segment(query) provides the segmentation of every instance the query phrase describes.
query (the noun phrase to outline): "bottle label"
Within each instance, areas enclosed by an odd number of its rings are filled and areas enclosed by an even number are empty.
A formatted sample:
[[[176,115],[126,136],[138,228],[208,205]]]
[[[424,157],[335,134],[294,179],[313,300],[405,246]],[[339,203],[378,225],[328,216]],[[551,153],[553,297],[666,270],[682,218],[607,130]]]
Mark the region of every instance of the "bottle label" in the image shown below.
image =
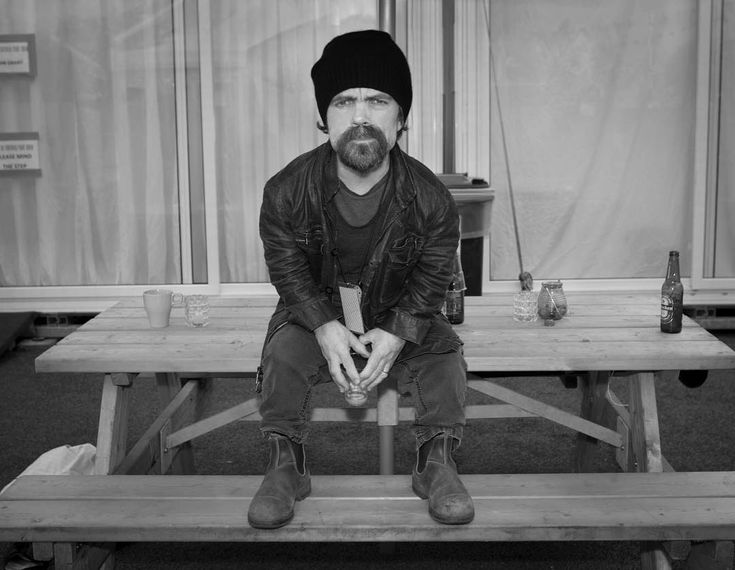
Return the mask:
[[[669,296],[663,295],[661,299],[661,323],[671,323],[673,319],[674,311],[674,304],[673,299]]]

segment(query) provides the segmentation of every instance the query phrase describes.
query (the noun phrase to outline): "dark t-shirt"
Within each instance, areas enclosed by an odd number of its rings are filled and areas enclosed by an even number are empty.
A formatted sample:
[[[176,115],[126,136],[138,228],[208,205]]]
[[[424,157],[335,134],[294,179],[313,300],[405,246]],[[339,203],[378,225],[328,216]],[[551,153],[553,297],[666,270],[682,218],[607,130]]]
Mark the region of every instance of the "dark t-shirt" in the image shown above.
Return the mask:
[[[388,176],[387,174],[365,194],[360,195],[353,192],[340,182],[339,190],[335,197],[336,212],[335,221],[336,230],[335,241],[338,245],[339,267],[341,271],[340,279],[350,283],[358,283],[361,272],[368,260],[372,242],[380,222],[383,198],[387,184]]]

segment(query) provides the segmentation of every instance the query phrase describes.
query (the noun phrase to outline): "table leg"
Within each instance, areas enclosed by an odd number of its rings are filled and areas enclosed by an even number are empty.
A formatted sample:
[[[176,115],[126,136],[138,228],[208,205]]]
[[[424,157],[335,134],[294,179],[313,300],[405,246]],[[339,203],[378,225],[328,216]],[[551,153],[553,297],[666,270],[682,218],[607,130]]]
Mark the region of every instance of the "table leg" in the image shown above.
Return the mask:
[[[733,560],[735,556],[735,544],[731,541],[709,541],[693,544],[690,555],[687,559],[686,566],[686,570],[724,570],[733,568]]]
[[[398,401],[397,382],[395,378],[388,377],[385,381],[378,385],[377,416],[377,421],[379,430],[380,474],[393,474],[394,470],[394,428],[398,423],[399,418]]]
[[[130,397],[131,377],[126,374],[106,374],[104,380],[100,409],[95,466],[95,474],[100,475],[110,474],[126,454],[128,428],[128,410]]]
[[[636,373],[629,380],[629,403],[632,455],[633,453],[633,468],[638,472],[663,472],[663,465],[657,407],[655,392],[655,381],[654,374],[650,372]],[[646,570],[668,570],[672,568],[670,559],[661,543],[645,543],[641,549],[641,569]]]
[[[81,569],[90,570],[94,569],[105,570],[114,570],[114,544],[110,543],[88,544],[54,543],[54,570],[74,570]]]
[[[172,450],[167,451],[173,455],[170,466],[170,472],[174,474],[195,474],[196,470],[194,460],[193,450],[190,442],[186,442]],[[162,408],[165,408],[175,397],[181,389],[181,381],[176,374],[168,373],[156,373],[155,377],[158,388],[159,398]],[[172,415],[169,430],[172,433],[184,425],[186,419],[179,413]],[[162,454],[166,451],[162,449]]]
[[[380,475],[390,475],[394,473],[394,429],[399,421],[399,414],[397,380],[389,375],[377,388],[377,420],[379,435]],[[395,551],[395,544],[391,542],[380,542],[379,547],[380,555],[393,555]]]
[[[95,464],[95,475],[106,475],[112,472],[126,454],[128,429],[128,412],[133,375],[123,374],[107,374],[104,378],[100,407]],[[67,543],[57,543],[53,545],[54,567],[59,570],[64,569],[83,568],[107,570],[113,570],[115,565],[114,544],[82,545]]]
[[[638,472],[663,472],[663,463],[655,392],[654,373],[647,372],[634,374],[629,381],[629,409],[631,421],[631,442],[634,461],[634,469]]]
[[[608,414],[609,406],[606,398],[609,387],[609,372],[595,371],[580,376],[577,381],[578,388],[580,389],[582,398],[580,416],[585,419],[607,427],[615,430],[615,424],[610,422]],[[578,431],[576,447],[575,468],[578,473],[594,472],[594,462],[599,440]]]

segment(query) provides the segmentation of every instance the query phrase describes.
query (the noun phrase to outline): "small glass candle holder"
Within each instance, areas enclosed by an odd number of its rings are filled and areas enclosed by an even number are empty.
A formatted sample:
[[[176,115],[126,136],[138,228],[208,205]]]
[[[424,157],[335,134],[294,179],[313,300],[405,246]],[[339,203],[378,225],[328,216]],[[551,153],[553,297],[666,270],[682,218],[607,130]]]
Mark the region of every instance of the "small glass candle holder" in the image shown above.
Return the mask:
[[[513,303],[513,320],[520,322],[533,322],[537,320],[538,316],[538,294],[529,290],[522,290],[514,296]]]
[[[567,302],[561,281],[560,280],[543,282],[541,288],[538,298],[538,313],[541,318],[545,320],[561,320],[567,313]]]

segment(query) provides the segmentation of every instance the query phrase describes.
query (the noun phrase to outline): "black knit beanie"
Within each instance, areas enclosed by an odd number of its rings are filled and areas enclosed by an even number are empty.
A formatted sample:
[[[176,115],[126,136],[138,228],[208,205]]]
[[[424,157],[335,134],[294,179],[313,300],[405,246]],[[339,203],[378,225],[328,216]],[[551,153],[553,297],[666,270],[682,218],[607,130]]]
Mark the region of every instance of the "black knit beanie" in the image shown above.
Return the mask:
[[[312,67],[311,74],[314,85],[317,104],[321,118],[326,123],[327,108],[335,95],[347,89],[362,87],[374,89],[391,95],[402,109],[405,122],[411,107],[412,99],[412,91],[410,69],[404,54],[388,33],[376,30],[364,30],[344,34],[334,38],[325,46],[322,56]]]

